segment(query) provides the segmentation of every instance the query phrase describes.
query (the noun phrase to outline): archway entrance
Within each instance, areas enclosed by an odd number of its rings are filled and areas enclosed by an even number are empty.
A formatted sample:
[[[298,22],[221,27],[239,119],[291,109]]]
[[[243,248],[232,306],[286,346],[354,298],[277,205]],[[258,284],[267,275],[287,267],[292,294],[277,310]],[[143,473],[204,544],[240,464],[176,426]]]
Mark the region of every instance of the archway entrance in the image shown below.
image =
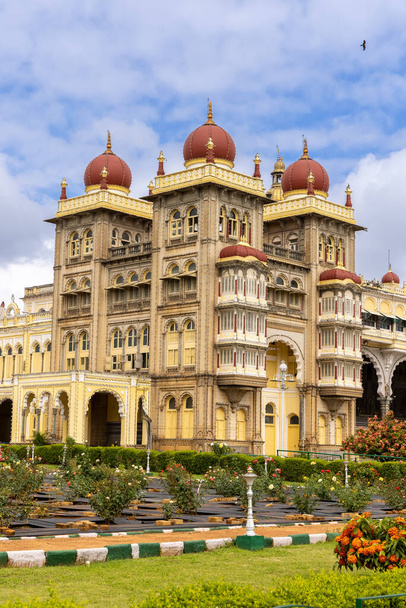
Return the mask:
[[[381,411],[378,399],[378,378],[373,363],[367,356],[363,356],[362,376],[363,396],[356,399],[356,426],[367,426],[369,417],[371,417],[375,415],[380,416]]]
[[[0,404],[0,443],[9,443],[11,440],[11,432],[12,410],[12,399],[4,399]]]
[[[121,419],[119,413],[119,405],[115,396],[107,392],[93,394],[89,402],[88,419],[88,427],[89,445],[94,446],[103,446],[120,445],[121,439]]]
[[[391,405],[391,410],[393,410],[395,417],[402,419],[406,418],[406,361],[402,361],[396,368],[393,374],[392,379],[392,393],[393,397]]]

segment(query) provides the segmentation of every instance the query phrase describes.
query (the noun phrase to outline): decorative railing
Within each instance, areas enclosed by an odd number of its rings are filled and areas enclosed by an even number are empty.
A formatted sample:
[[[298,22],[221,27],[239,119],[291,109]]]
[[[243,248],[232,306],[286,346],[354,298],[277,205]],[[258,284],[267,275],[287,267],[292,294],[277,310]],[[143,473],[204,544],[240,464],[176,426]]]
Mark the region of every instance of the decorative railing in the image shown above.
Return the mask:
[[[102,190],[87,194],[81,196],[59,201],[58,208],[57,217],[67,215],[78,211],[89,210],[104,206],[126,213],[152,219],[152,203],[148,201],[144,201],[126,196],[110,192],[107,190]]]
[[[168,191],[180,186],[191,185],[198,183],[214,181],[224,185],[229,185],[260,196],[265,197],[264,190],[265,190],[262,179],[235,172],[229,169],[223,168],[211,163],[207,163],[199,167],[165,175],[155,177],[155,186],[153,190],[154,195],[163,192]]]
[[[148,254],[152,249],[152,242],[145,242],[147,243],[142,243],[120,247],[110,249],[110,256],[113,258],[127,257],[130,256]]]
[[[299,215],[311,213],[321,213],[341,220],[352,224],[356,223],[354,217],[354,212],[353,208],[347,207],[325,200],[310,196],[304,196],[306,197],[282,201],[278,203],[271,203],[264,205],[264,221],[269,221],[284,217],[295,215]]]
[[[296,261],[302,262],[305,256],[305,252],[293,250],[286,248],[269,244],[263,244],[263,250],[266,255],[268,255]]]

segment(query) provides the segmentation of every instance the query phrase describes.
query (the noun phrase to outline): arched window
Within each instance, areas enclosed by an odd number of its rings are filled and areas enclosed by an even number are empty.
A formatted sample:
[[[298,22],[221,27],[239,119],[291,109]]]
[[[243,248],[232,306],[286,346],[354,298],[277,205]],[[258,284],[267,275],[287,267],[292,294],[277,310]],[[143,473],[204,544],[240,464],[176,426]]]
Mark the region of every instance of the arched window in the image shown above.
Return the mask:
[[[198,232],[198,213],[196,208],[193,208],[189,211],[188,216],[188,223],[187,228],[188,234],[193,234],[197,232]]]
[[[167,439],[172,439],[176,438],[177,434],[177,416],[176,403],[175,398],[172,396],[167,399],[166,415],[165,434]]]
[[[144,276],[144,280],[151,280],[152,276],[151,271],[147,271]]]
[[[192,320],[188,320],[185,325],[184,338],[184,365],[195,365],[196,339],[195,322]]]
[[[324,260],[325,256],[325,244],[323,235],[320,235],[319,242],[319,260]]]
[[[120,275],[116,278],[115,283],[117,285],[125,284],[124,283],[124,279],[122,275]]]
[[[284,281],[283,277],[278,276],[276,279],[276,285],[280,285],[281,286],[285,285],[285,279]]]
[[[241,236],[246,239],[248,239],[248,217],[247,213],[244,213],[241,229]]]
[[[276,247],[281,247],[282,243],[281,237],[279,236],[275,236],[272,241],[273,246]]]
[[[93,233],[91,229],[87,229],[85,233],[84,238],[85,254],[91,254],[93,251]]]
[[[142,239],[141,240],[141,236],[138,232],[135,237],[135,243],[140,243]]]
[[[127,337],[127,344],[128,348],[132,348],[137,346],[137,334],[136,329],[132,328],[128,330]]]
[[[189,439],[193,438],[193,421],[194,417],[193,406],[193,400],[190,395],[186,395],[183,399],[183,407],[182,418],[183,416],[182,425],[182,439]]]
[[[71,291],[75,291],[77,289],[77,285],[75,281],[72,281],[69,285],[69,290]]]
[[[344,253],[342,242],[342,239],[339,239],[337,249],[337,264],[340,265],[344,265],[344,257],[343,253]]]
[[[170,275],[175,275],[179,274],[179,266],[177,265],[173,265],[170,269]]]
[[[18,355],[22,355],[23,354],[23,350],[22,346],[19,346],[17,349],[17,353]]]
[[[342,421],[341,417],[336,417],[335,422],[335,444],[341,446],[342,442]]]
[[[292,288],[297,289],[299,288],[298,282],[296,280],[292,280],[290,284]]]
[[[299,425],[299,417],[296,415],[291,415],[289,420],[289,424],[292,425]]]
[[[179,362],[179,340],[178,327],[175,322],[171,322],[168,327],[167,342],[167,366],[178,366]]]
[[[89,370],[89,350],[90,346],[89,341],[89,335],[87,332],[83,332],[80,337],[79,342],[80,346],[79,359],[79,369],[84,370]]]
[[[219,232],[223,235],[225,231],[226,219],[225,209],[222,207],[220,208],[219,221]]]
[[[137,273],[133,273],[130,277],[130,282],[133,283],[138,282],[138,275]]]
[[[186,290],[188,291],[192,291],[196,290],[197,284],[196,272],[197,266],[196,268],[196,263],[192,261],[192,262],[188,263],[186,267],[186,272],[189,276],[186,277]]]
[[[241,409],[240,409],[238,410],[237,411],[237,440],[240,441],[245,441],[246,439],[246,415],[245,410]]]
[[[170,237],[172,238],[176,238],[181,236],[182,234],[182,221],[180,213],[178,210],[177,210],[172,213],[170,223]]]
[[[265,424],[274,424],[274,408],[272,404],[268,403],[265,407]]]
[[[40,353],[40,347],[39,343],[36,343],[34,347],[34,351],[32,352],[36,353]]]
[[[123,246],[125,246],[129,244],[130,242],[130,237],[129,233],[125,231],[125,232],[122,233],[121,244]]]
[[[297,251],[298,249],[298,235],[297,233],[293,233],[288,236],[288,241],[289,249],[292,250]]]
[[[327,262],[329,262],[334,263],[334,259],[335,249],[334,240],[331,236],[327,238],[327,246],[326,250]]]
[[[12,356],[12,349],[13,348],[9,347],[6,352],[7,352],[8,357],[9,356]]]
[[[117,229],[113,229],[112,231],[111,246],[113,247],[117,247],[118,243],[118,231]]]
[[[231,210],[230,213],[228,222],[229,232],[229,236],[236,237],[238,236],[238,216],[236,212],[237,211]]]
[[[90,289],[91,285],[90,280],[88,279],[84,281],[83,288],[86,289]]]
[[[114,331],[113,336],[113,348],[115,349],[122,348],[122,334],[121,330],[118,329]]]
[[[50,352],[51,350],[51,342],[48,342],[46,348],[46,350]]]
[[[142,341],[140,346],[140,350],[142,359],[142,368],[145,369],[149,367],[149,355],[150,333],[150,329],[147,325],[142,332]]]
[[[73,334],[68,334],[66,341],[66,370],[71,370],[75,369],[75,356],[76,346],[74,336]]]
[[[76,232],[71,235],[70,244],[70,249],[71,257],[75,257],[79,255],[80,251],[80,247],[79,234]]]

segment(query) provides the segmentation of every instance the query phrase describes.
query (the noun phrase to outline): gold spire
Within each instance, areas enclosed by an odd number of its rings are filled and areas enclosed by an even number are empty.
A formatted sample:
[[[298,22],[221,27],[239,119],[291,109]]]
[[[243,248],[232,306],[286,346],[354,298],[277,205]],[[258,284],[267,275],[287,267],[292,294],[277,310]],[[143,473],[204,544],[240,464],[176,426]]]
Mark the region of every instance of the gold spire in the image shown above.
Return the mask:
[[[351,195],[352,191],[349,184],[347,186],[347,190],[346,188],[345,192],[347,196],[350,195]]]
[[[66,177],[64,177],[61,183],[61,187],[64,188],[66,188],[68,184],[65,178]]]
[[[149,194],[150,196],[153,192],[154,186],[154,182],[151,180],[148,186]]]
[[[262,162],[260,158],[258,153],[257,152],[254,159],[254,163],[257,165],[258,165]]]
[[[163,151],[161,150],[158,158],[156,159],[160,162],[164,162],[166,160],[164,156]]]
[[[301,158],[304,159],[309,158],[308,152],[307,139],[306,137],[304,138],[303,153]]]
[[[111,139],[111,135],[109,130],[108,132],[107,143],[107,147],[105,153],[112,153]]]
[[[214,124],[213,117],[212,107],[212,103],[210,100],[208,103],[208,111],[206,124]]]

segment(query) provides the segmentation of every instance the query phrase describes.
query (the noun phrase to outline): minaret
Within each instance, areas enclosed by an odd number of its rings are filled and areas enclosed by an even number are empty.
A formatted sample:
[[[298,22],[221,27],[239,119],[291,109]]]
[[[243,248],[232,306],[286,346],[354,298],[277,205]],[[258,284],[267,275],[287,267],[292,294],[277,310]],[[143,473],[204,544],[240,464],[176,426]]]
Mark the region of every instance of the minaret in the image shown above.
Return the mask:
[[[285,166],[278,147],[278,152],[277,159],[274,165],[274,169],[271,174],[272,178],[272,184],[270,188],[267,193],[267,196],[275,202],[281,201],[283,198],[283,192],[281,184],[282,176],[285,170]]]

